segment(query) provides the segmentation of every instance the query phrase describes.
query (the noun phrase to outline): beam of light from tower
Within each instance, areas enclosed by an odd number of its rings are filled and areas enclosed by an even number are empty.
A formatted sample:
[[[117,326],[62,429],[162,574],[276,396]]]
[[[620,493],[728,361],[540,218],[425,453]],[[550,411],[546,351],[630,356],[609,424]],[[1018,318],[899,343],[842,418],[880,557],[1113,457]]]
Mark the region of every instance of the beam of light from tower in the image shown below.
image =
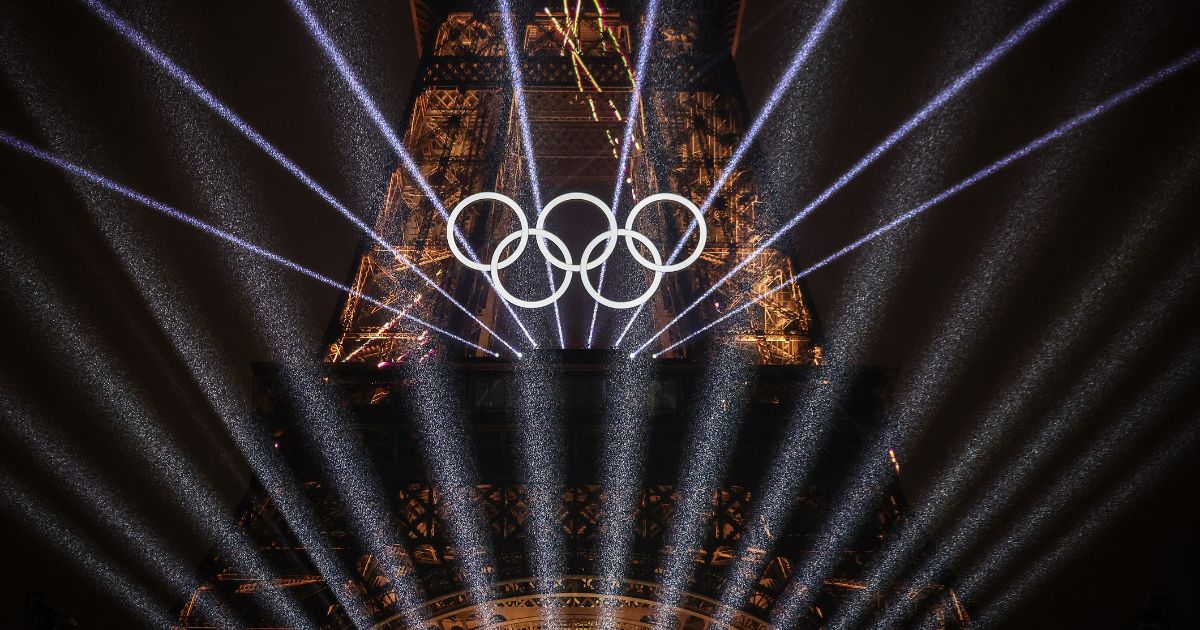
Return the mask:
[[[737,438],[748,407],[752,376],[751,365],[745,348],[731,343],[725,343],[714,349],[701,383],[698,404],[691,406],[694,410],[685,444],[684,458],[676,488],[679,497],[667,528],[660,567],[661,576],[656,630],[668,630],[674,622],[673,613],[682,602],[696,565],[691,551],[703,547],[706,527],[714,515],[714,496],[720,489],[730,464],[729,453]]]
[[[373,507],[385,504],[374,486],[353,463],[367,460],[348,441],[340,411],[304,382],[304,375],[288,371],[289,383],[311,420],[300,425],[308,432],[307,437],[318,446],[318,453],[336,488],[349,506],[348,512],[355,532],[372,552],[372,557],[381,565],[397,597],[397,605],[410,612],[425,599],[413,582],[407,556],[392,551],[388,540],[384,540],[387,519]],[[118,190],[112,183],[71,170],[111,190]],[[280,356],[296,356],[305,354],[305,348],[287,348]],[[256,304],[269,300],[268,296],[259,295]],[[133,198],[149,205],[143,195]],[[274,331],[278,327],[270,324],[267,329]],[[43,158],[53,157],[42,150]],[[253,253],[261,253],[251,248],[243,248]],[[281,346],[276,337],[274,347]],[[258,286],[268,286],[268,282]],[[66,163],[60,160],[56,164]]]
[[[561,365],[548,354],[534,353],[513,367],[516,380],[516,464],[519,478],[524,487],[528,509],[526,544],[531,566],[541,594],[553,594],[555,581],[566,575],[566,537],[558,518],[566,477],[565,463],[567,459],[563,429]],[[542,623],[549,628],[565,627],[557,603],[543,606]]]
[[[996,541],[987,550],[979,554],[979,561],[953,582],[956,594],[966,602],[976,602],[994,580],[1011,574],[1011,564],[1061,521],[1064,514],[1077,514],[1083,499],[1087,497],[1114,462],[1126,460],[1140,438],[1161,433],[1168,436],[1165,442],[1150,451],[1152,460],[1171,460],[1181,452],[1195,452],[1187,437],[1195,439],[1195,431],[1182,439],[1173,431],[1161,429],[1154,420],[1170,414],[1180,401],[1192,393],[1190,385],[1196,381],[1195,342],[1183,353],[1192,352],[1190,366],[1176,366],[1162,380],[1154,382],[1146,393],[1138,396],[1118,421],[1082,449],[1083,457],[1074,461],[1066,472],[1056,475],[1054,482],[1049,489],[1038,488],[1039,499],[1036,504],[1016,521],[1000,536],[988,539]],[[1145,472],[1137,472],[1134,477],[1144,476]]]
[[[400,140],[327,31],[321,24],[312,10],[304,0],[289,0],[293,9],[301,18],[309,32],[333,64],[340,76],[349,86],[352,92],[398,157],[406,171],[449,226],[449,214],[438,194],[432,187],[409,152]],[[537,347],[537,343],[509,301],[501,299],[502,303],[533,347]],[[473,262],[480,262],[477,253],[456,225],[454,229],[456,238]],[[485,280],[494,287],[490,275],[484,274]]]
[[[154,596],[128,574],[114,558],[104,552],[79,531],[68,524],[60,515],[53,512],[7,470],[0,471],[0,503],[33,533],[52,542],[48,546],[81,569],[83,574],[99,591],[107,594],[129,611],[136,611],[138,618],[154,628],[172,628],[178,625],[177,621]]]
[[[1136,262],[1155,249],[1155,239],[1167,229],[1154,206],[1189,182],[1196,162],[1195,157],[1171,168],[1170,186],[1154,185],[1151,200],[1136,199],[1131,205],[1147,208],[1147,213],[1122,229],[1120,240],[1103,249],[1108,252],[1099,268],[1089,272],[1085,283],[1062,301],[1064,312],[1050,323],[1048,329],[1034,332],[1032,338],[1040,341],[1032,361],[1015,372],[1016,383],[1009,387],[997,385],[994,391],[1007,393],[982,415],[969,443],[950,450],[959,454],[926,494],[930,497],[961,496],[973,477],[980,478],[998,448],[1016,438],[1014,424],[1034,414],[1054,419],[1089,400],[1096,406],[1096,397],[1118,386],[1118,371],[1137,350],[1150,344],[1147,335],[1164,327],[1162,310],[1141,308],[1129,319],[1136,323],[1119,338],[1103,346],[1088,381],[1072,391],[1057,412],[1043,413],[1025,405],[1044,398],[1046,384],[1065,367],[1064,360],[1088,352],[1095,337],[1095,323],[1107,312],[1112,296],[1131,289],[1137,281]],[[929,417],[943,400],[937,385],[952,377],[945,368],[935,367],[914,378],[898,392],[885,429],[866,452],[876,454],[891,446],[906,453],[923,432]],[[901,530],[894,534],[867,572],[868,591],[877,591],[911,569],[910,563],[925,543],[924,532],[936,530],[948,516],[935,501],[920,502]],[[952,347],[944,340],[961,337],[980,338],[987,333],[972,321],[980,318],[975,307],[995,310],[982,295],[1000,289],[989,268],[997,256],[993,254],[982,259],[983,275],[972,279],[969,292],[960,299],[961,308],[946,320],[946,326],[917,363],[926,366],[946,362],[938,357],[972,354],[969,347]],[[859,627],[861,618],[874,603],[865,591],[847,601],[830,621],[830,628]],[[1169,299],[1188,279],[1176,279],[1154,293],[1155,299]],[[1013,251],[1011,238],[996,244],[1003,251]],[[1004,486],[988,494],[997,497],[1009,490],[1007,475]],[[865,518],[860,507],[858,519]]]
[[[737,611],[741,609],[758,580],[761,571],[775,546],[778,533],[787,527],[799,489],[805,487],[816,469],[819,453],[827,442],[832,425],[828,420],[849,394],[847,384],[854,380],[854,375],[825,366],[815,369],[797,395],[796,405],[783,431],[783,435],[763,482],[751,501],[751,512],[738,544],[737,554],[731,561],[721,588],[716,619],[719,624],[732,624]]]
[[[605,402],[603,439],[600,462],[600,513],[597,524],[595,573],[599,581],[601,630],[614,630],[617,626],[616,612],[622,604],[613,596],[619,595],[634,544],[636,512],[644,490],[644,472],[650,417],[654,410],[653,382],[657,377],[654,363],[645,357],[630,359],[614,356],[605,389],[609,394]]]
[[[259,555],[256,547],[225,511],[225,502],[195,465],[185,448],[161,425],[145,392],[128,379],[119,377],[126,372],[106,349],[102,339],[84,316],[53,283],[43,278],[34,252],[22,246],[21,242],[0,223],[0,235],[11,251],[19,247],[21,255],[6,258],[3,268],[10,283],[30,280],[17,295],[36,322],[36,329],[56,331],[47,344],[64,355],[73,355],[78,378],[75,386],[101,409],[95,417],[109,420],[111,429],[122,436],[131,449],[131,461],[139,461],[152,470],[179,504],[194,508],[192,525],[228,552],[237,565],[246,567],[249,574],[270,576],[273,571]],[[306,628],[309,624],[301,616],[287,615],[290,622]],[[254,439],[264,443],[270,438],[257,427],[249,430],[256,433]],[[291,607],[285,600],[274,605],[285,616]],[[256,469],[265,486],[271,477]],[[87,347],[89,352],[80,354],[72,350]],[[293,529],[304,538],[298,524]],[[352,602],[343,603],[350,612]]]
[[[55,166],[67,172],[125,197],[158,212],[255,254],[326,285],[359,298],[425,328],[495,357],[496,353],[457,335],[362,293],[265,249],[131,189],[8,134],[0,130],[0,143]]]
[[[783,101],[807,60],[825,33],[843,4],[845,0],[829,0],[793,56],[783,74],[775,85],[759,113],[725,165],[700,207],[702,214],[706,214],[729,179],[745,157],[754,141],[774,111]],[[699,226],[694,218],[668,258],[668,265],[675,261],[690,237]],[[633,311],[613,346],[619,348],[632,325],[644,308],[644,304]]]
[[[500,17],[505,43],[505,49],[514,103],[517,113],[517,120],[522,141],[531,190],[537,216],[541,215],[543,207],[535,154],[520,61],[521,51],[517,41],[510,0],[499,0]],[[552,303],[560,347],[565,348],[565,340],[559,306],[557,300]],[[549,286],[552,291],[555,285],[552,267],[548,259],[545,266]]]
[[[641,93],[645,79],[657,21],[659,0],[648,0],[643,13],[644,17],[633,84],[622,137],[617,167],[617,174],[612,201],[610,205],[614,213],[618,212],[628,163],[631,158],[631,151],[638,114],[641,103]],[[593,309],[587,335],[586,346],[589,350],[593,346],[595,326],[598,313],[599,301],[593,305]],[[597,292],[602,290],[605,282],[607,258],[600,268]]]
[[[418,612],[426,597],[418,579],[413,561],[404,545],[407,540],[391,509],[391,503],[381,488],[373,460],[336,384],[330,384],[327,372],[309,359],[311,348],[302,325],[303,316],[298,301],[286,299],[290,292],[278,285],[280,278],[265,267],[234,259],[229,262],[237,282],[242,285],[262,342],[277,357],[279,394],[295,412],[296,426],[335,497],[340,501],[350,531],[368,553],[371,562],[360,569],[364,582],[374,583],[374,570],[387,582],[384,589],[374,585],[368,590],[394,594],[395,600],[378,599],[380,609],[390,605],[408,627],[419,627],[424,623]]]
[[[285,361],[281,368],[286,393],[301,413],[303,421],[298,423],[306,441],[344,507],[351,531],[371,554],[396,597],[395,605],[408,627],[421,627],[424,620],[417,613],[426,596],[417,579],[413,560],[403,546],[404,539],[397,537],[402,530],[393,518],[390,503],[381,489],[371,465],[371,458],[361,439],[357,438],[353,421],[322,383],[320,370],[304,364],[297,364]],[[290,331],[281,334],[275,326],[265,326],[271,345],[284,356],[295,356],[304,344]]]
[[[275,161],[378,245],[388,251],[396,259],[515,354],[516,350],[512,346],[420,269],[418,265],[406,257],[314,180],[303,170],[224,104],[135,29],[98,0],[83,0],[87,7],[104,22],[153,61],[173,78]]]
[[[767,291],[752,298],[718,318],[654,354],[655,358],[675,348],[791,285],[803,278],[917,217],[929,209],[950,198],[1044,146],[1066,135],[1080,126],[1105,113],[1112,108],[1156,85],[1166,79],[1200,61],[1200,49],[1195,49],[1180,59],[1086,111],[1068,120],[1056,128],[947,189],[918,206],[909,210]],[[656,336],[650,336],[633,354],[639,354],[655,340]]]
[[[103,475],[84,463],[85,459],[72,445],[67,437],[43,421],[34,421],[28,409],[18,408],[11,391],[4,391],[0,403],[5,421],[0,424],[14,444],[21,444],[28,452],[37,454],[35,459],[43,477],[54,479],[77,504],[85,507],[99,525],[121,540],[128,548],[137,550],[140,563],[182,600],[187,600],[201,584],[193,567],[163,540],[130,506],[111,491]],[[234,618],[225,603],[215,596],[200,598],[197,604],[202,616],[219,627],[240,628],[244,625]],[[286,612],[278,609],[272,610],[281,622],[316,628],[305,619],[293,601],[285,601]],[[261,579],[269,579],[269,575],[255,575]],[[268,599],[269,606],[277,603]]]
[[[742,269],[765,251],[835,194],[846,186],[864,170],[906,137],[926,119],[946,104],[1058,11],[1068,0],[1051,0],[945,88],[830,185],[785,224],[764,240],[748,255],[691,303],[675,315],[673,319],[652,335],[651,340],[664,332],[715,292]],[[695,229],[694,222],[680,242],[680,247]],[[718,192],[715,188],[710,198]],[[671,261],[676,256],[677,252],[672,254]],[[710,202],[706,200],[705,210]]]
[[[1076,519],[1077,525],[1060,534],[1045,553],[1040,554],[1037,562],[1024,573],[1014,579],[978,613],[973,624],[976,628],[1001,627],[1000,622],[1039,587],[1087,549],[1089,544],[1117,518],[1147,496],[1147,489],[1162,483],[1169,473],[1195,456],[1195,450],[1200,441],[1200,426],[1193,420],[1178,434],[1171,434],[1160,448],[1139,465],[1135,471],[1084,514]]]
[[[1197,265],[1194,255],[1190,263],[1158,286],[1129,319],[1135,323],[1098,349],[1090,367],[1084,368],[1087,378],[1073,384],[1054,409],[1043,415],[1037,431],[1027,436],[1016,451],[1028,454],[1008,462],[988,489],[978,494],[979,500],[954,519],[953,528],[935,554],[913,571],[916,583],[930,583],[939,579],[966,554],[996,516],[1002,513],[1036,478],[1042,467],[1055,463],[1055,452],[1087,426],[1094,414],[1102,411],[1130,371],[1130,360],[1141,348],[1154,347],[1155,337],[1188,319],[1175,309],[1162,307],[1188,292],[1189,287],[1195,286]],[[1064,369],[1061,359],[1077,348],[1062,348],[1064,341],[1084,350],[1095,337],[1083,326],[1094,317],[1104,299],[1087,296],[1106,295],[1094,281],[1080,293],[1089,310],[1073,309],[1075,317],[1065,318],[1045,338],[1056,340],[1043,358],[1020,371],[1020,381],[981,418],[978,429],[964,448],[953,449],[957,456],[932,485],[931,497],[959,495],[970,479],[987,466],[992,454],[1018,439],[1019,419],[1035,413],[1028,402],[1043,398],[1037,388],[1052,380],[1053,372]],[[883,584],[910,568],[922,532],[934,531],[946,515],[929,504],[917,511],[880,557],[872,572],[872,584]],[[1163,390],[1164,384],[1180,382],[1176,371],[1195,372],[1195,361],[1170,368],[1162,377],[1152,380],[1148,393],[1142,395],[1139,404],[1160,407],[1171,390]],[[876,626],[887,627],[906,611],[901,605],[888,610]],[[1109,267],[1096,274],[1097,279],[1114,270]],[[1092,457],[1094,449],[1084,449],[1085,459]]]
[[[416,430],[429,479],[438,501],[438,513],[446,528],[447,539],[454,550],[460,578],[472,603],[484,611],[485,618],[492,621],[497,613],[493,602],[496,565],[486,518],[478,498],[480,477],[473,456],[472,441],[454,367],[443,359],[436,358],[417,364],[406,364],[413,381],[409,402],[411,422]]]

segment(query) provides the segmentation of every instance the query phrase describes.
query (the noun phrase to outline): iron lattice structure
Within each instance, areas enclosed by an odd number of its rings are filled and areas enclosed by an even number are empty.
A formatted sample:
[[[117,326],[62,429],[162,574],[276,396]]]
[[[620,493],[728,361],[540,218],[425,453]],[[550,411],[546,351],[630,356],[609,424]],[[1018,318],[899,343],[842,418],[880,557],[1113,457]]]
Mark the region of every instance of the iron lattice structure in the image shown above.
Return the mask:
[[[521,200],[523,208],[534,208],[498,14],[488,11],[438,13],[422,4],[413,13],[428,32],[403,141],[446,209],[474,192],[495,190]],[[633,79],[628,18],[614,11],[574,10],[568,5],[566,12],[541,11],[523,20],[520,61],[542,201],[564,191],[590,192],[605,200],[612,198]],[[616,209],[620,221],[636,201],[656,192],[674,192],[701,203],[721,176],[747,124],[745,103],[729,55],[728,2],[681,20],[662,19],[653,50],[654,59],[637,116],[624,194]],[[484,276],[459,264],[446,245],[446,223],[418,183],[402,167],[394,170],[374,229],[479,318],[510,341],[526,341]],[[701,260],[683,272],[669,275],[648,309],[657,328],[728,271],[764,237],[756,211],[760,200],[750,160],[732,171],[708,213],[709,243]],[[360,292],[448,328],[484,346],[499,349],[486,330],[448,304],[387,250],[374,244],[362,251],[352,286]],[[762,363],[811,364],[820,362],[820,349],[813,341],[811,311],[798,284],[749,309],[735,328],[736,340],[755,349]],[[328,361],[393,361],[427,351],[437,340],[397,319],[394,313],[352,297],[341,310],[337,334],[328,351]],[[772,249],[757,258],[683,324],[706,322],[795,273],[789,256]],[[473,243],[482,244],[481,259],[490,259],[490,248],[514,229],[509,215],[498,209],[465,213],[460,227]],[[665,209],[644,215],[637,227],[660,243],[675,244],[685,232],[690,215]],[[515,309],[544,343],[555,339],[546,314]],[[629,313],[601,308],[602,321],[617,328]],[[546,296],[545,280],[532,272],[525,293]],[[614,271],[640,287],[649,281],[634,270]],[[573,310],[572,325],[591,313]],[[618,330],[603,331],[611,342]]]
[[[628,572],[615,595],[594,578],[603,489],[596,478],[605,429],[610,353],[565,353],[561,358],[568,478],[558,510],[567,570],[549,595],[533,584],[527,553],[528,498],[514,465],[514,364],[467,353],[452,359],[481,481],[468,492],[487,523],[494,555],[495,602],[502,618],[485,620],[468,599],[440,507],[444,490],[430,485],[412,419],[413,395],[402,364],[419,362],[446,346],[380,308],[350,296],[339,311],[326,357],[326,385],[353,416],[353,436],[366,448],[397,525],[392,546],[412,559],[411,571],[427,598],[419,613],[430,630],[543,629],[539,609],[554,602],[572,629],[597,628],[600,592],[620,600],[617,628],[648,630],[656,615],[664,538],[680,496],[675,484],[681,462],[690,456],[679,442],[694,414],[699,369],[686,350],[657,362],[647,455]],[[796,569],[813,550],[833,496],[876,416],[886,375],[873,370],[839,370],[822,365],[812,317],[800,285],[746,311],[732,338],[758,358],[749,408],[739,436],[724,447],[730,470],[722,485],[711,489],[705,541],[689,553],[695,569],[675,616],[679,630],[725,627],[759,630]],[[530,207],[531,196],[498,16],[490,11],[439,9],[419,1],[412,4],[422,57],[403,140],[446,208],[478,190],[502,191]],[[611,196],[632,81],[630,12],[567,9],[523,16],[521,63],[544,199],[569,189]],[[722,174],[747,122],[729,50],[737,2],[716,1],[662,21],[656,35],[654,72],[637,117],[623,208],[656,191],[677,192],[699,203]],[[256,365],[257,417],[275,438],[317,514],[320,528],[344,566],[352,568],[352,585],[326,584],[265,489],[253,488],[241,507],[241,523],[277,572],[272,582],[237,573],[219,550],[210,554],[199,571],[206,581],[181,608],[180,626],[201,629],[197,600],[218,595],[254,627],[270,627],[255,599],[265,589],[285,589],[324,628],[352,628],[333,591],[347,588],[364,602],[378,628],[400,628],[392,576],[352,536],[345,505],[323,480],[317,461],[293,437],[300,421],[271,365]],[[732,626],[717,624],[719,595],[749,523],[758,487],[776,450],[789,408],[819,388],[842,385],[848,393],[831,425],[836,428],[809,483],[794,498],[786,530],[773,533],[774,549],[749,551],[759,562],[751,594],[732,615]],[[393,172],[374,229],[489,326],[514,341],[522,336],[483,275],[465,268],[451,256],[438,210],[402,168]],[[894,477],[874,496],[874,518],[865,522],[801,624],[815,629],[839,601],[867,590],[876,608],[914,599],[928,602],[928,618],[937,628],[966,628],[970,622],[950,590],[939,585],[892,585],[874,592],[863,582],[862,570],[904,516],[904,501]],[[666,280],[644,319],[659,327],[761,241],[753,158],[730,175],[709,214],[710,242],[698,264]],[[496,347],[486,330],[451,307],[387,251],[372,244],[364,245],[354,272],[354,289],[490,347]],[[794,272],[788,256],[771,250],[693,314],[692,325],[717,315]],[[495,243],[512,229],[502,211],[467,212],[459,226],[474,243]],[[639,229],[662,243],[676,243],[686,229],[686,216],[665,212],[648,216]],[[527,319],[539,337],[550,339],[552,322],[545,313]]]
[[[570,458],[556,518],[563,537],[566,574],[556,581],[553,595],[534,588],[528,558],[529,499],[515,469],[516,363],[489,359],[462,359],[448,385],[464,403],[464,418],[481,481],[465,492],[486,524],[495,563],[489,567],[503,620],[486,620],[468,598],[441,507],[444,490],[429,484],[413,411],[424,402],[410,386],[408,370],[395,366],[380,368],[355,363],[326,364],[327,384],[354,416],[353,429],[379,479],[395,521],[394,549],[411,559],[412,574],[428,597],[420,613],[437,630],[490,628],[539,629],[537,610],[554,599],[577,628],[596,628],[600,586],[596,577],[597,533],[604,516],[596,471],[608,427],[605,412],[611,355],[582,352],[562,355],[563,429]],[[723,449],[730,468],[724,484],[711,490],[703,544],[689,551],[694,570],[677,615],[679,630],[715,628],[760,629],[799,565],[814,553],[832,501],[873,424],[887,375],[875,370],[804,366],[759,366],[751,376],[752,390],[740,432]],[[643,488],[633,514],[634,540],[625,576],[619,590],[621,628],[647,628],[655,615],[665,539],[681,495],[674,484],[682,462],[691,457],[679,439],[700,409],[701,368],[690,360],[659,360],[654,380]],[[731,626],[716,623],[719,597],[747,528],[763,526],[751,521],[757,487],[775,453],[786,415],[783,411],[839,382],[849,389],[837,415],[828,421],[834,428],[807,485],[794,496],[786,528],[772,533],[773,549],[747,551],[758,566],[752,591],[734,614]],[[182,627],[207,627],[195,613],[195,599],[218,594],[244,618],[257,619],[255,596],[264,589],[288,589],[325,628],[352,628],[331,588],[314,566],[266,491],[256,488],[243,503],[241,524],[279,573],[270,584],[230,569],[231,561],[215,551],[200,569],[207,581],[180,614]],[[363,600],[379,628],[400,628],[391,576],[355,541],[343,501],[322,480],[319,464],[294,436],[301,433],[296,424],[308,421],[287,406],[284,386],[273,365],[256,366],[257,417],[271,430],[315,509],[321,530],[345,566],[353,569],[352,591]],[[905,508],[892,461],[878,461],[893,481],[877,488],[871,518],[863,522],[800,627],[815,628],[844,599],[867,592],[878,609],[899,602],[925,601],[933,628],[966,628],[970,621],[950,590],[935,584],[896,584],[877,591],[869,589],[862,574],[886,538],[903,523]]]

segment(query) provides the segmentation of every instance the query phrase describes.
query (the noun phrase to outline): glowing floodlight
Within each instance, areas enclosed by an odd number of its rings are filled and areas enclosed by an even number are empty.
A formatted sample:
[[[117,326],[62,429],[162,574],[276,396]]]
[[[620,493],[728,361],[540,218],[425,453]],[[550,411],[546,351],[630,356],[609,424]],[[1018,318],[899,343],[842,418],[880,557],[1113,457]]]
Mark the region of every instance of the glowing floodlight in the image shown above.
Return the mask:
[[[643,306],[657,291],[665,273],[680,271],[690,266],[701,256],[707,239],[707,226],[701,209],[689,199],[672,193],[658,193],[645,198],[635,205],[627,217],[624,228],[619,228],[613,210],[599,198],[585,193],[566,193],[551,200],[538,216],[536,227],[531,227],[523,209],[511,198],[497,192],[479,192],[464,198],[454,208],[448,217],[447,240],[451,253],[465,266],[488,274],[498,293],[507,301],[524,308],[539,308],[556,303],[565,293],[575,273],[580,273],[584,288],[598,303],[616,309],[628,309]],[[464,257],[453,237],[459,215],[470,205],[482,201],[500,202],[516,214],[520,227],[501,240],[492,255],[490,263],[475,262]],[[681,262],[666,265],[651,239],[633,228],[634,222],[641,211],[656,201],[678,203],[692,214],[698,227],[698,240],[693,252]],[[587,275],[588,271],[605,264],[614,251],[619,238],[623,238],[633,258],[647,270],[655,273],[649,289],[635,299],[624,301],[611,300],[600,294]],[[517,261],[527,247],[531,234],[548,264],[564,271],[566,275],[560,285],[551,287],[551,295],[540,300],[526,300],[515,297],[503,287],[498,273]],[[568,201],[581,201],[591,204],[603,213],[608,223],[608,230],[600,233],[584,248],[578,265],[574,263],[565,243],[545,226],[551,210]],[[648,249],[653,260],[648,259],[638,250],[635,241]],[[563,257],[557,258],[545,242],[555,245]],[[602,252],[593,259],[593,254],[602,242],[607,242]],[[505,257],[501,256],[515,241],[517,246]]]

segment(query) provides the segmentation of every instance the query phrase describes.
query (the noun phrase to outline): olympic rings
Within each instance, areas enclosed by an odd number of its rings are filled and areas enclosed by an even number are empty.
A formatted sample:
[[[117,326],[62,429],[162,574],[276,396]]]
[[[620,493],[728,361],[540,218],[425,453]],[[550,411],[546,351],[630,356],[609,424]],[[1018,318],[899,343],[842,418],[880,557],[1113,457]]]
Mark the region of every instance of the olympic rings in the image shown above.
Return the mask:
[[[567,193],[553,199],[542,210],[537,219],[536,226],[531,228],[523,210],[514,200],[500,193],[480,192],[463,198],[448,216],[447,238],[451,253],[466,267],[487,273],[501,298],[522,308],[540,308],[554,303],[564,295],[575,272],[579,272],[585,290],[599,303],[614,309],[628,309],[642,305],[650,299],[660,286],[664,273],[679,271],[693,264],[702,254],[707,238],[707,225],[699,208],[687,198],[671,193],[658,193],[642,199],[631,211],[623,228],[618,228],[615,214],[609,206],[597,197],[584,193]],[[489,264],[473,261],[463,256],[454,237],[457,218],[466,207],[481,200],[501,202],[517,215],[520,229],[504,237],[496,247]],[[700,229],[696,249],[680,263],[664,264],[660,253],[649,238],[632,227],[642,209],[655,202],[672,202],[680,204],[694,216]],[[642,295],[632,300],[618,301],[603,297],[590,281],[587,272],[605,263],[613,253],[618,239],[623,237],[634,260],[655,274],[650,286]],[[552,288],[551,296],[538,300],[525,300],[515,297],[502,286],[499,271],[510,266],[523,254],[531,234],[548,263],[566,272],[562,285]],[[553,209],[566,201],[581,201],[593,205],[605,215],[609,229],[595,237],[584,249],[579,264],[574,264],[566,244],[556,235],[545,229],[546,220]],[[654,261],[649,260],[639,251],[635,241],[647,247]],[[591,256],[602,241],[607,241],[604,251],[594,260]],[[514,240],[518,242],[512,253],[501,260],[502,253]],[[546,245],[547,239],[562,253],[562,258],[556,257]]]
[[[529,233],[528,221],[523,211],[515,201],[502,194],[491,192],[480,192],[469,196],[460,201],[454,208],[448,218],[447,235],[450,248],[454,256],[465,265],[472,269],[486,272],[493,268],[486,265],[474,262],[464,257],[458,247],[454,235],[457,217],[466,207],[478,201],[489,200],[498,201],[509,207],[517,216],[521,226],[520,236],[521,241],[514,253],[504,260],[499,268],[504,268],[512,264],[519,257],[526,247]]]
[[[518,306],[525,308],[541,308],[557,301],[565,292],[569,286],[573,275],[571,271],[567,271],[563,283],[548,297],[541,300],[529,301],[517,298],[509,293],[502,285],[498,273],[504,266],[500,265],[497,259],[507,245],[516,238],[521,238],[524,243],[528,237],[527,233],[515,232],[503,238],[493,254],[489,272],[494,286],[502,298]],[[558,247],[566,259],[566,263],[569,267],[571,258],[567,246],[557,235],[539,228],[531,228],[526,231],[530,234],[534,234],[548,239]],[[522,248],[518,247],[518,251]]]
[[[661,283],[663,276],[663,271],[655,270],[653,280],[647,291],[636,299],[628,301],[614,301],[604,297],[593,287],[586,271],[581,272],[581,278],[583,285],[590,295],[603,305],[616,309],[627,309],[636,307],[648,300],[657,290]],[[651,252],[655,260],[655,266],[661,266],[662,258],[650,239],[639,232],[627,229],[615,230],[617,236],[625,236],[628,242],[632,238],[642,242]],[[602,233],[589,243],[581,255],[581,267],[588,259],[594,248],[606,237],[607,233]]]

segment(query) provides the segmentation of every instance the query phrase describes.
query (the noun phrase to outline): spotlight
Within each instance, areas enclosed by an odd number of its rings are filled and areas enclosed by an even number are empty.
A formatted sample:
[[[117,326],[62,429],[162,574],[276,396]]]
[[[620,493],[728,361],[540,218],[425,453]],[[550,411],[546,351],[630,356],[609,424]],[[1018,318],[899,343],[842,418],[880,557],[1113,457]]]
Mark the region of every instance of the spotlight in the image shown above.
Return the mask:
[[[1161,69],[1143,80],[1086,111],[1068,120],[1056,128],[947,189],[918,206],[902,214],[767,291],[752,298],[706,325],[661,350],[659,354],[667,352],[716,326],[834,261],[898,227],[923,213],[930,208],[948,199],[1053,141],[1058,139],[1101,114],[1163,81],[1200,60],[1200,49],[1196,49],[1175,62]],[[639,353],[652,343],[659,332],[648,339],[636,349]]]
[[[400,140],[393,131],[380,110],[309,6],[302,0],[290,0],[293,8],[304,22],[310,33],[333,63],[338,72],[350,87],[352,92],[400,159],[410,178],[417,183],[426,197],[444,219],[449,223],[449,215],[442,201]],[[507,300],[500,301],[518,325],[530,343],[536,346],[535,340]],[[473,262],[479,262],[478,256],[464,235],[455,226],[455,236]]]
[[[644,10],[644,19],[638,53],[635,78],[625,122],[617,168],[616,184],[610,206],[616,214],[620,203],[623,183],[632,183],[632,179],[625,176],[630,153],[641,95],[641,91],[644,84],[648,61],[657,19],[659,0],[648,0]],[[586,348],[592,348],[599,303],[595,303],[593,308],[587,336]],[[597,293],[603,289],[607,265],[605,261],[600,270]]]
[[[534,203],[540,216],[543,207],[536,161],[534,154],[534,150],[520,64],[520,52],[514,31],[512,11],[509,0],[500,0],[499,4],[509,72],[525,154]],[[565,348],[565,340],[560,312],[557,302],[553,303],[556,328],[560,347]],[[555,285],[551,264],[547,259],[545,266],[549,286],[552,291]]]
[[[160,50],[155,47],[140,33],[98,0],[83,0],[89,9],[124,38],[130,42],[230,124],[338,212],[430,286],[509,349],[515,351],[512,346],[441,287],[438,283],[423,272],[418,265],[407,258],[321,186],[297,165],[271,144],[258,132],[237,115]]]
[[[65,171],[106,189],[120,194],[136,202],[241,248],[341,291],[348,293],[398,315],[423,327],[494,356],[498,354],[450,332],[379,301],[272,252],[251,243],[145,195],[135,191],[51,153],[27,143],[0,130],[0,142],[26,154],[56,166]]]
[[[679,313],[652,337],[671,327],[712,294],[752,260],[768,249],[785,234],[906,136],[922,122],[940,108],[1061,8],[1068,0],[1052,0],[1014,31],[986,55],[939,93],[921,109],[827,188],[776,232],[762,241],[750,255],[740,261],[719,280]],[[707,210],[732,170],[732,166],[727,166],[703,206]],[[695,228],[693,223],[671,257],[672,261]],[[752,127],[748,139],[756,135],[756,128]],[[743,152],[744,140],[737,150]],[[760,127],[760,121],[756,120],[755,125]],[[734,157],[740,159],[736,151]]]

